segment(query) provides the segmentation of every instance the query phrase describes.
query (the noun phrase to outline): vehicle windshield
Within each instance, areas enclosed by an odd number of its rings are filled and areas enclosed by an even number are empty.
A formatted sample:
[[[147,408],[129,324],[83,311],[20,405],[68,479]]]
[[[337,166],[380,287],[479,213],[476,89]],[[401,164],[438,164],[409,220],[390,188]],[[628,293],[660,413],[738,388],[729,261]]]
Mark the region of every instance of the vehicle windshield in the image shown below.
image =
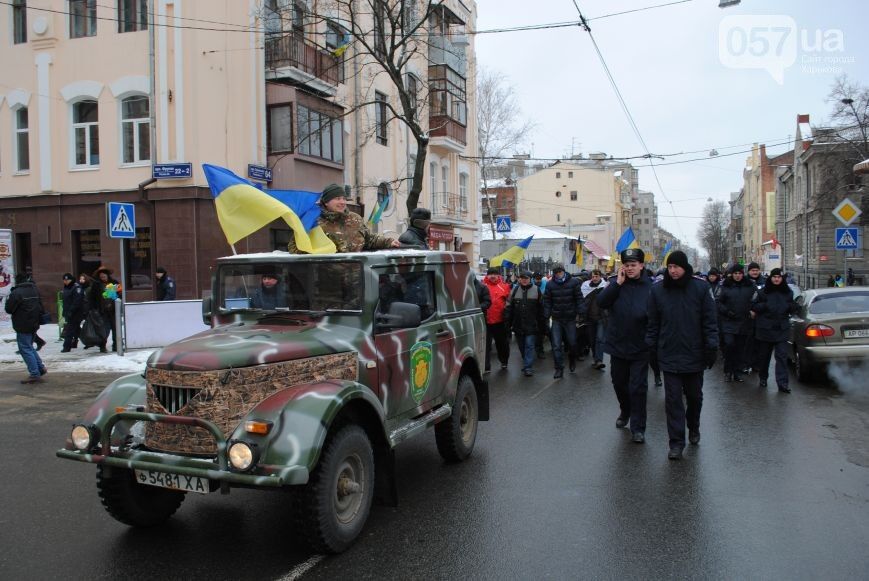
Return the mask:
[[[854,291],[827,295],[822,295],[816,296],[809,307],[809,313],[814,314],[859,313],[864,312],[869,312],[869,292],[863,291]]]
[[[256,263],[220,266],[218,273],[218,306],[225,310],[254,309],[265,311],[310,312],[339,311],[361,312],[363,296],[361,263],[353,261],[325,261],[321,263],[306,261],[293,263]]]

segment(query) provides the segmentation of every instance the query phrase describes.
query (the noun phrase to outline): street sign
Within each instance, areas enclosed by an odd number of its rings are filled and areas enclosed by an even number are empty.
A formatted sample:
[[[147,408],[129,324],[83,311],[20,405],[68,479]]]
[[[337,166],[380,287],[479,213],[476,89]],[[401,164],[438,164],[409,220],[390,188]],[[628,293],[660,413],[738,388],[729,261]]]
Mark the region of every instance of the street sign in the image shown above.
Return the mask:
[[[272,181],[272,171],[270,168],[253,164],[248,164],[247,174],[248,178],[259,181],[270,182]]]
[[[496,232],[507,233],[511,232],[512,228],[512,222],[510,216],[496,216]]]
[[[154,164],[152,167],[152,177],[155,179],[186,179],[192,177],[192,163],[166,163],[164,164]]]
[[[108,229],[110,238],[135,238],[135,206],[131,203],[127,203],[107,202]]]
[[[846,227],[851,225],[862,213],[859,207],[846,197],[832,212],[835,217]]]
[[[858,239],[859,235],[857,226],[852,228],[836,228],[836,249],[841,250],[852,250],[858,248]]]

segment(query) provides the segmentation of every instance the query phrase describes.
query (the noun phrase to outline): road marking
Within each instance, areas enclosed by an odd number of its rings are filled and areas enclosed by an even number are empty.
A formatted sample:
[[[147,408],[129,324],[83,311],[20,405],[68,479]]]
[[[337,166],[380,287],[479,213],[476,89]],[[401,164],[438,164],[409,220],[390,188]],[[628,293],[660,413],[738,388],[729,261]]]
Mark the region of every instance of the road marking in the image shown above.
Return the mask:
[[[314,567],[325,558],[325,555],[314,555],[306,561],[296,566],[286,575],[278,579],[278,581],[294,581],[300,578]]]
[[[542,393],[557,383],[559,381],[552,381],[552,382],[542,389],[533,395],[530,399],[534,399],[536,398]]]

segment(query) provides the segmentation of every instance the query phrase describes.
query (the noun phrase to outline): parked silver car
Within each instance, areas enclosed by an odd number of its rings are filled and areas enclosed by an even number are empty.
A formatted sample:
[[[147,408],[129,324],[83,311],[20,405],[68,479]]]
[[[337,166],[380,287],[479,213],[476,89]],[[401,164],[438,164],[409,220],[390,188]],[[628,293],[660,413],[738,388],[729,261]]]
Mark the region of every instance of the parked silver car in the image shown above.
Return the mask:
[[[827,364],[835,362],[859,364],[869,360],[869,286],[813,289],[806,291],[796,299],[801,308],[791,319],[791,335],[792,353],[797,377],[801,381],[809,380]]]

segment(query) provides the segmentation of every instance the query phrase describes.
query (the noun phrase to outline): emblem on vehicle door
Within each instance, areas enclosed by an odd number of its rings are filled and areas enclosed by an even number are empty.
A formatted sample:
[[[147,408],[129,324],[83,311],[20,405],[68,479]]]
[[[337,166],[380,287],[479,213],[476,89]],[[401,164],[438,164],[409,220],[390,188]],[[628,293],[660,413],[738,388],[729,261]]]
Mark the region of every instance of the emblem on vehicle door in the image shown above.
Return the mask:
[[[432,353],[432,343],[422,341],[414,344],[410,351],[412,395],[413,399],[418,403],[421,401],[429,386],[431,375]]]

